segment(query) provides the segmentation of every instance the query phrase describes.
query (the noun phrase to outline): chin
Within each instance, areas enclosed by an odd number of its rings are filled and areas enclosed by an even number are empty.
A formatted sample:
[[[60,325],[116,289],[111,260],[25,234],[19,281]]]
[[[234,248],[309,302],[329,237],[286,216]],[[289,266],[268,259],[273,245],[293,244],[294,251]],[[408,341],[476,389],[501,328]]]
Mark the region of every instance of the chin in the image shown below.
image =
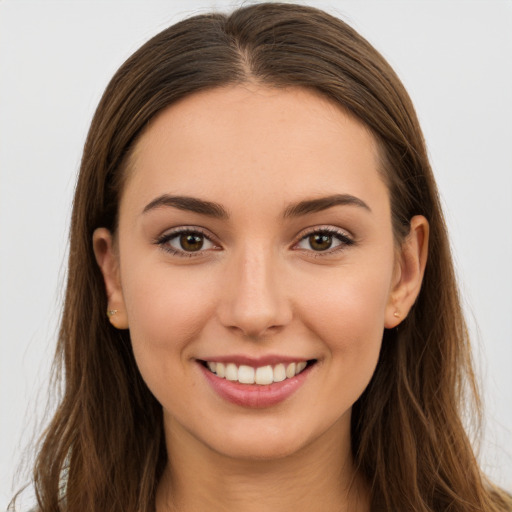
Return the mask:
[[[303,420],[294,422],[289,419],[285,420],[285,424],[280,421],[285,419],[285,415],[269,421],[259,421],[247,417],[247,421],[240,421],[231,429],[225,423],[223,431],[211,432],[207,439],[203,438],[202,442],[208,446],[217,453],[233,459],[257,461],[269,461],[283,459],[297,455],[309,449],[314,449],[317,442],[323,439],[338,445],[343,434],[345,422],[337,422],[326,424],[311,424]]]
[[[280,438],[272,439],[265,438],[255,439],[233,439],[215,448],[211,447],[219,454],[229,458],[244,461],[270,461],[283,459],[294,455],[302,450],[307,443],[301,443],[297,441],[289,439],[284,440],[282,435]]]

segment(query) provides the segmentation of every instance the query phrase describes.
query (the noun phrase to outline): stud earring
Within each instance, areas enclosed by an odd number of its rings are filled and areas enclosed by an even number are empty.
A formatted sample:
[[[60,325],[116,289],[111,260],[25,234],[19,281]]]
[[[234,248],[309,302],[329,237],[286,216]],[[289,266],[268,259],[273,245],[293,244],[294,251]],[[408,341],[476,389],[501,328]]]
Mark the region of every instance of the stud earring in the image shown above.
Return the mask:
[[[399,312],[397,311],[396,310],[393,314],[394,317],[399,318],[400,316]]]
[[[114,310],[107,310],[107,316],[110,318],[115,315],[116,315],[118,311],[117,309],[112,309]]]

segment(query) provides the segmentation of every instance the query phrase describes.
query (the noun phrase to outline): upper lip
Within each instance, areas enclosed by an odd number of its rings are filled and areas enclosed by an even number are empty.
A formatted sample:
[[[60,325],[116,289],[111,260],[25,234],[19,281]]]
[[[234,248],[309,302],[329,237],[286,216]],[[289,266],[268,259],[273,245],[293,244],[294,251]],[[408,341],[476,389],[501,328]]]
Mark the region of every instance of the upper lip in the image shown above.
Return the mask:
[[[198,359],[198,361],[228,363],[233,363],[238,366],[243,365],[251,366],[255,368],[269,365],[274,366],[281,363],[284,364],[295,363],[303,361],[308,361],[312,359],[298,356],[292,356],[272,355],[272,354],[256,357],[251,357],[246,355],[234,354],[236,355],[210,356]]]

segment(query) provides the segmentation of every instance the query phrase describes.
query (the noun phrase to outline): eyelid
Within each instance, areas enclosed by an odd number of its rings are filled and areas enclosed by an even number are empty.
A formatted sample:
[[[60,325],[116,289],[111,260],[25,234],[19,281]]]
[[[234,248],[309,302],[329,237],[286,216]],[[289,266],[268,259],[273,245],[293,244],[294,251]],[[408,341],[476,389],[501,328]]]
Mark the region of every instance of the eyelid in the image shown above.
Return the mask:
[[[304,230],[298,235],[297,239],[294,243],[292,248],[296,248],[298,244],[313,234],[324,234],[326,233],[335,237],[342,243],[332,248],[330,248],[324,251],[315,251],[312,249],[307,249],[299,248],[297,249],[311,254],[316,257],[325,256],[345,250],[349,246],[356,244],[355,238],[346,230],[330,225],[320,225],[311,227]]]
[[[154,239],[153,243],[160,246],[162,250],[177,256],[188,257],[194,257],[203,256],[208,252],[212,250],[222,250],[220,244],[212,234],[203,228],[196,226],[180,226],[168,230]],[[330,225],[322,225],[318,226],[314,226],[304,229],[297,237],[291,248],[306,252],[316,257],[325,256],[341,251],[356,243],[354,237],[346,230]],[[174,248],[166,243],[184,233],[196,233],[201,235],[217,247],[193,251],[186,251]],[[297,248],[298,244],[308,237],[314,234],[324,234],[326,233],[336,238],[341,242],[332,248],[327,249],[324,251],[316,251],[312,249]]]
[[[219,243],[214,239],[216,238],[203,228],[196,226],[180,226],[178,227],[167,230],[153,240],[153,244],[160,246],[161,249],[173,255],[181,257],[195,257],[204,256],[206,252],[213,250],[220,250],[221,248]],[[197,251],[186,251],[175,248],[167,244],[169,241],[184,233],[197,234],[201,235],[215,246],[215,248],[201,249]]]

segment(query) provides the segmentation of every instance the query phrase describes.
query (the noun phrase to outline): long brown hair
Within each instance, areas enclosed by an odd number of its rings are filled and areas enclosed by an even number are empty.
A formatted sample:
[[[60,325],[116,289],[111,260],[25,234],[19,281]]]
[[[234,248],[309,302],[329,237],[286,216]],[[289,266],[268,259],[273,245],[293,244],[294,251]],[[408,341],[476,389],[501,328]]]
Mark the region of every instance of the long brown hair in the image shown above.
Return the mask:
[[[313,89],[341,105],[368,126],[380,146],[382,172],[389,188],[395,237],[400,244],[414,215],[423,215],[429,220],[431,236],[428,261],[421,293],[407,318],[395,329],[385,331],[380,358],[369,386],[353,407],[351,444],[356,465],[369,484],[373,510],[449,511],[504,511],[512,508],[509,498],[491,486],[481,474],[460,417],[479,410],[466,327],[461,310],[442,211],[418,121],[406,91],[384,58],[363,38],[343,22],[319,10],[305,6],[271,3],[240,8],[228,16],[217,14],[195,16],[170,27],[151,39],[124,63],[108,85],[94,116],[84,150],[72,213],[68,283],[55,364],[64,381],[62,402],[43,437],[33,477],[40,511],[133,511],[148,512],[154,507],[155,490],[166,462],[161,407],[141,379],[132,353],[129,332],[113,329],[105,315],[107,305],[102,277],[93,257],[92,234],[101,225],[115,231],[125,165],[140,134],[155,115],[181,98],[201,90],[250,81],[274,87],[303,87]]]

